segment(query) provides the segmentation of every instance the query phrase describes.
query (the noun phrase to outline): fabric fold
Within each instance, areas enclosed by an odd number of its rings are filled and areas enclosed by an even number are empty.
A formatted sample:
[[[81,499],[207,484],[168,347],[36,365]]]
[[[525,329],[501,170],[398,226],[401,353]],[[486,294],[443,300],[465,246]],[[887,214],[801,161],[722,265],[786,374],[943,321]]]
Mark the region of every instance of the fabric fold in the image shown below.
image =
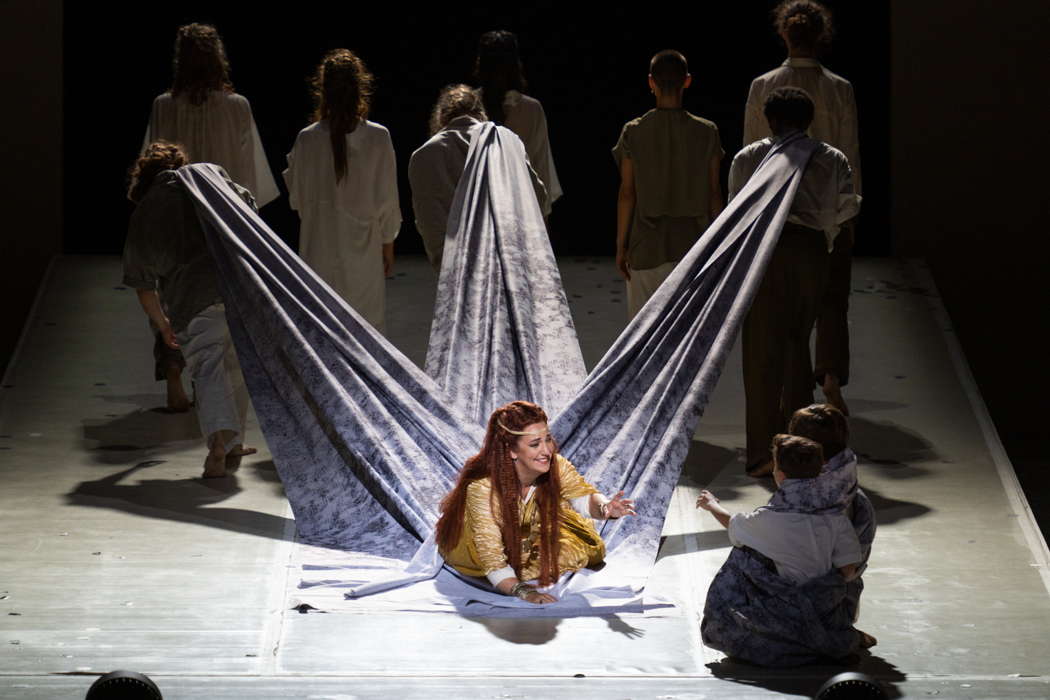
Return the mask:
[[[213,165],[186,166],[178,173],[195,200],[219,268],[230,326],[257,414],[294,511],[301,540],[390,560],[392,574],[352,576],[353,584],[324,581],[360,595],[434,575],[439,564],[425,543],[437,518],[437,505],[467,458],[476,452],[484,435],[481,425],[493,408],[515,398],[536,401],[547,408],[561,453],[605,493],[623,490],[636,499],[638,516],[604,523],[608,564],[600,571],[582,571],[554,587],[564,614],[579,614],[597,600],[639,607],[642,588],[655,560],[662,523],[697,422],[711,394],[776,242],[814,143],[805,137],[786,140],[771,152],[744,189],[710,227],[578,389],[583,363],[555,263],[529,180],[520,157],[521,144],[489,123],[478,127],[454,207],[455,238],[446,249],[426,370],[438,381],[421,372],[346,305],[229,190]],[[442,576],[441,595],[478,601],[474,586]],[[470,610],[487,615],[516,603],[504,595]],[[403,563],[418,551],[411,567]]]
[[[587,376],[583,358],[542,213],[534,195],[522,141],[509,130],[486,121],[472,126],[468,132],[471,142],[464,170],[457,188],[449,221],[425,368],[459,409],[483,426],[494,409],[513,400],[526,399],[543,406],[550,416],[562,411]]]

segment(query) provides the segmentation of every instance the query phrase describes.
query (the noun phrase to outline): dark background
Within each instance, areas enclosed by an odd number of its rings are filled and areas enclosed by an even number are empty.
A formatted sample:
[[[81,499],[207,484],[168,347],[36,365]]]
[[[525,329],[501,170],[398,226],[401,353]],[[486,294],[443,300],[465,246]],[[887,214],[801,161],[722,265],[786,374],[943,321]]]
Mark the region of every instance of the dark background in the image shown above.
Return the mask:
[[[169,88],[175,27],[193,20],[213,23],[224,37],[235,89],[250,100],[270,164],[282,189],[285,158],[299,130],[308,124],[313,103],[306,84],[324,52],[337,47],[351,48],[363,58],[378,80],[370,118],[390,129],[398,160],[404,227],[395,247],[399,253],[424,252],[414,227],[406,172],[409,154],[427,139],[427,119],[438,90],[447,83],[471,81],[477,37],[484,31],[501,27],[518,33],[529,93],[539,99],[545,107],[555,162],[566,194],[556,205],[550,221],[556,253],[614,253],[617,175],[610,152],[624,123],[653,107],[646,81],[649,58],[663,48],[677,48],[687,55],[694,81],[685,98],[686,108],[717,123],[726,153],[723,176],[741,143],[743,108],[751,78],[780,64],[786,54],[769,21],[770,2],[729,3],[675,15],[675,21],[627,9],[561,9],[549,2],[518,13],[479,8],[463,14],[437,8],[407,13],[396,3],[363,12],[351,9],[292,16],[246,13],[241,3],[190,3],[147,5],[136,12],[135,32],[121,41],[96,41],[100,20],[93,5],[66,6],[65,162],[96,161],[100,175],[84,183],[75,170],[66,170],[66,208],[92,207],[109,225],[88,230],[66,227],[65,251],[81,253],[120,253],[128,207],[121,197],[125,171],[140,149],[153,97]],[[890,253],[888,217],[888,7],[877,3],[833,3],[843,40],[833,44],[825,62],[857,84],[867,196],[861,254]],[[264,218],[288,242],[294,243],[299,222],[283,197],[263,209]],[[120,71],[123,89],[106,97],[105,115],[98,114],[98,72]]]
[[[766,17],[772,2],[644,4],[627,11],[600,5],[568,10],[569,3],[503,14],[463,5],[426,11],[314,5],[279,16],[248,3],[152,4],[66,5],[59,0],[0,1],[0,81],[5,99],[0,116],[0,185],[5,204],[0,252],[0,289],[5,313],[0,328],[0,365],[7,366],[51,259],[60,253],[118,252],[125,230],[124,173],[141,144],[152,97],[168,87],[174,28],[185,21],[213,21],[225,37],[236,87],[251,100],[271,164],[278,175],[297,131],[307,124],[310,107],[305,81],[325,49],[343,45],[360,52],[380,80],[372,117],[392,131],[402,173],[410,152],[423,142],[429,106],[442,84],[468,79],[478,33],[498,26],[519,32],[530,90],[547,109],[554,155],[566,193],[551,218],[557,252],[612,252],[616,175],[609,152],[623,123],[648,109],[645,64],[653,52],[672,45],[687,53],[696,82],[685,98],[687,108],[718,123],[728,157],[739,147],[743,106],[750,78],[779,64],[783,53]],[[1047,191],[1047,40],[1050,23],[1045,1],[892,0],[885,2],[832,2],[840,33],[825,64],[853,81],[858,96],[865,193],[859,253],[926,258],[986,403],[1045,533],[1050,525],[1050,482],[1047,453],[1047,223],[1050,218]],[[263,211],[276,230],[291,242],[296,222],[282,198]],[[401,181],[406,224],[396,246],[403,254],[420,248],[410,217],[407,183]]]

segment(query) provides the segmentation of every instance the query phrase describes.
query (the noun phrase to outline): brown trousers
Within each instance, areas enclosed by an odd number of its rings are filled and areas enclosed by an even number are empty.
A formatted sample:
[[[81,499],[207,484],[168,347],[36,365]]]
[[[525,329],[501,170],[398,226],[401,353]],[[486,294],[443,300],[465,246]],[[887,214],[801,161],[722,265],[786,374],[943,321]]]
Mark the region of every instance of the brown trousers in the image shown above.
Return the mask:
[[[830,256],[828,280],[821,304],[816,325],[814,382],[822,386],[825,374],[829,372],[836,375],[841,386],[848,384],[850,369],[850,352],[848,318],[849,297],[851,289],[851,271],[854,240],[854,219],[843,225],[834,243],[835,247]]]
[[[752,466],[769,458],[771,441],[774,435],[785,430],[792,412],[813,402],[813,372],[810,357],[809,339],[818,313],[828,278],[829,256],[824,232],[788,222],[784,229],[744,323],[742,336],[743,366],[746,411],[747,465]]]

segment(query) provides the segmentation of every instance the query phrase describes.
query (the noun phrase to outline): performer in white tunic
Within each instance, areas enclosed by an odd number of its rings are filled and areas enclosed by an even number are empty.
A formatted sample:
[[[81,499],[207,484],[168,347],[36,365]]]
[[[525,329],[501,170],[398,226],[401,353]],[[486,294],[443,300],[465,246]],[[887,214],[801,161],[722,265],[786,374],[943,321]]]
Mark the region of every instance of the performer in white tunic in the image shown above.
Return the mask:
[[[553,203],[563,194],[552,156],[545,113],[540,101],[521,92],[526,88],[516,35],[508,31],[498,30],[485,33],[480,37],[474,77],[479,81],[486,113],[491,120],[510,129],[523,141],[529,161],[546,188],[547,201],[541,203],[545,217],[550,214]]]
[[[260,207],[277,198],[279,191],[265,155],[248,100],[234,91],[228,77],[229,69],[222,41],[215,28],[209,25],[195,23],[179,27],[175,44],[173,85],[169,91],[155,98],[143,144],[143,153],[151,142],[161,140],[181,144],[192,162],[208,162],[221,165],[234,181],[249,189]]]
[[[292,208],[298,211],[301,219],[299,253],[305,262],[375,328],[385,333],[385,277],[391,273],[394,259],[393,244],[402,224],[397,185],[395,156],[389,132],[381,125],[367,121],[373,78],[361,60],[347,49],[335,49],[326,55],[315,78],[316,122],[301,131],[288,157],[288,168],[284,173]]]
[[[416,227],[423,240],[427,255],[435,271],[440,275],[447,225],[456,190],[466,162],[474,127],[488,119],[478,92],[463,84],[454,84],[443,88],[432,111],[430,122],[431,138],[413,153],[409,161],[408,170]],[[534,190],[541,210],[549,211],[546,189],[531,164],[527,163]]]
[[[840,150],[848,159],[856,194],[862,194],[857,111],[853,87],[849,81],[824,67],[816,57],[822,44],[826,43],[832,32],[831,15],[825,7],[814,0],[783,0],[774,11],[775,28],[787,46],[788,56],[781,66],[752,80],[745,110],[744,145],[772,136],[763,112],[764,101],[775,88],[789,86],[802,88],[810,95],[814,104],[814,116],[808,134]],[[827,400],[848,416],[849,411],[840,391],[849,381],[850,365],[848,302],[851,285],[851,267],[855,222],[850,220],[836,239],[830,262],[829,277],[816,324],[814,381],[821,386]]]

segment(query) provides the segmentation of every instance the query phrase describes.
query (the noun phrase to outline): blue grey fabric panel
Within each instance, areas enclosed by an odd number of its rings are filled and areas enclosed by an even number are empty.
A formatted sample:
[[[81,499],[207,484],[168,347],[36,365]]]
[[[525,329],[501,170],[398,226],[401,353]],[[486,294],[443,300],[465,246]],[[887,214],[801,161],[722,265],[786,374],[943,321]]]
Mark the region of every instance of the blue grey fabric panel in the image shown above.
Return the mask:
[[[462,412],[484,426],[494,409],[513,400],[530,400],[541,406],[552,416],[563,410],[583,382],[587,373],[545,223],[530,180],[524,146],[514,133],[487,121],[470,128],[471,145],[451,210],[425,368]]]
[[[601,533],[610,552],[634,559],[638,569],[650,567],[654,560],[666,511],[699,418],[711,395],[779,237],[814,142],[806,138],[794,138],[774,148],[752,178],[702,236],[599,362],[572,403],[554,420],[552,431],[563,453],[605,494],[621,490],[636,499],[637,516],[606,522]]]
[[[205,164],[180,168],[179,177],[194,198],[218,266],[227,317],[257,415],[292,506],[301,540],[406,559],[433,528],[439,502],[467,457],[475,452],[484,432],[450,407],[443,391],[338,297],[225,185],[216,167]]]
[[[479,406],[471,417],[463,414],[444,391],[389,344],[309,270],[227,187],[213,166],[197,165],[180,169],[180,178],[194,196],[219,268],[227,312],[253,402],[294,511],[300,535],[306,541],[406,560],[434,525],[438,503],[467,457],[476,452],[483,436],[478,417],[488,417]],[[652,565],[664,516],[692,435],[778,237],[813,143],[799,137],[772,150],[763,165],[621,336],[551,426],[563,453],[606,493],[622,488],[639,500],[639,516],[608,523],[605,532],[610,557],[628,557],[643,571]],[[516,275],[537,275],[525,265],[499,264],[506,290],[488,300],[507,305],[545,303],[564,294],[541,290],[535,297]],[[513,168],[499,159],[500,132],[490,127],[479,134],[496,153],[478,164],[477,182],[484,184],[486,171]],[[497,243],[474,249],[473,264],[487,264],[479,252],[496,257],[509,236],[523,237],[530,226],[493,227]],[[564,344],[564,377],[569,375],[579,347],[566,339],[572,323],[555,319],[556,341]],[[506,352],[528,357],[537,336],[519,331],[500,338]],[[514,395],[522,387],[531,392],[545,385],[514,375],[512,389],[489,387],[492,394],[536,400],[536,394]],[[512,175],[506,191],[511,198],[533,197],[530,183]],[[466,219],[483,210],[465,188],[458,208]],[[487,362],[494,333],[481,333],[474,361]],[[515,363],[515,372],[544,371],[551,364],[541,352],[538,363]],[[516,215],[499,200],[491,200],[490,215],[498,220]],[[501,324],[531,316],[510,311]],[[449,284],[438,296],[464,293]],[[450,346],[462,335],[452,323]],[[547,274],[558,275],[551,255]],[[554,340],[544,352],[559,354]],[[542,400],[558,402],[556,394],[548,392]],[[449,299],[439,299],[438,310],[449,307]]]

